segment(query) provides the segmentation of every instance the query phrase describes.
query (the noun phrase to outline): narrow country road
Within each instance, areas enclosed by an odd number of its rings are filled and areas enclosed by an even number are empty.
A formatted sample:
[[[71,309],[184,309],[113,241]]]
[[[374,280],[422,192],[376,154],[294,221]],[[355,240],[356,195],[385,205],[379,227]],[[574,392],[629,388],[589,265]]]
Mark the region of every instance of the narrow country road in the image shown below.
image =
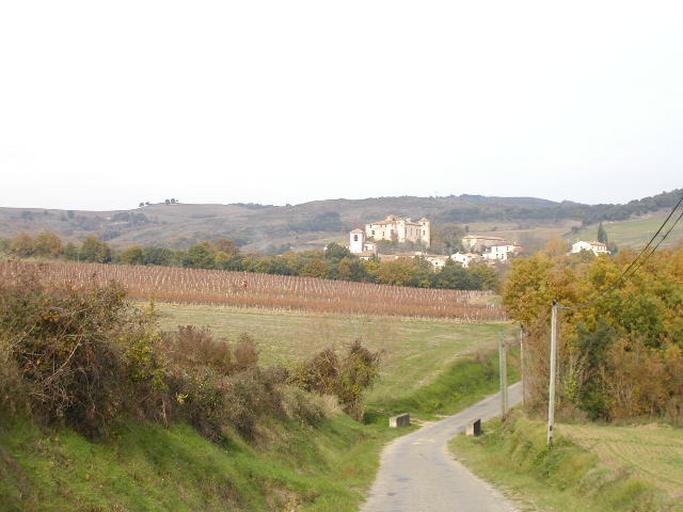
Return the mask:
[[[453,416],[427,425],[419,430],[399,438],[387,445],[382,453],[380,469],[367,500],[361,507],[361,512],[509,512],[517,509],[491,486],[474,475],[447,451],[447,442],[464,429],[467,423],[475,418],[490,419],[500,414],[500,397],[496,394]],[[512,407],[521,401],[521,385],[517,383],[509,387],[509,402]]]

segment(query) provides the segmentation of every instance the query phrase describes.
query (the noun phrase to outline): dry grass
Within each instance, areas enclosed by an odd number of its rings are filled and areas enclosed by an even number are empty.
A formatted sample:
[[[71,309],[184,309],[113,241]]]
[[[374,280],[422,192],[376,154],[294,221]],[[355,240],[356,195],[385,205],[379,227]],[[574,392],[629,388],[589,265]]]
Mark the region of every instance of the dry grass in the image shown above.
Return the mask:
[[[302,277],[168,267],[132,266],[63,262],[37,263],[21,261],[0,261],[0,278],[6,278],[27,267],[48,282],[104,283],[113,280],[121,282],[132,298],[149,299],[170,302],[230,305],[325,312],[444,318],[455,318],[469,322],[505,320],[505,313],[502,307],[493,303],[482,303],[482,297],[492,297],[492,292],[424,289],[328,280]]]

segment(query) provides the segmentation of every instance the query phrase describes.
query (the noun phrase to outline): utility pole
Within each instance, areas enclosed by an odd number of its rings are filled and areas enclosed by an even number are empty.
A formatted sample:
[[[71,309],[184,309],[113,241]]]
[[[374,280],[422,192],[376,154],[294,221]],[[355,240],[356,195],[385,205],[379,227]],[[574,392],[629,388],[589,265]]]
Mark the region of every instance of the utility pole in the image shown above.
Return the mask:
[[[552,303],[551,328],[550,365],[549,400],[548,411],[547,444],[551,448],[553,443],[554,429],[555,403],[556,387],[557,355],[558,332],[557,328],[559,304],[556,299]]]
[[[522,401],[524,407],[525,405],[526,398],[525,373],[524,345],[524,329],[523,325],[520,325],[519,337],[520,341],[520,369],[521,373],[522,393]]]
[[[501,334],[499,341],[499,366],[500,384],[501,406],[501,414],[502,418],[505,418],[508,412],[508,390],[507,367],[507,354],[504,336]]]

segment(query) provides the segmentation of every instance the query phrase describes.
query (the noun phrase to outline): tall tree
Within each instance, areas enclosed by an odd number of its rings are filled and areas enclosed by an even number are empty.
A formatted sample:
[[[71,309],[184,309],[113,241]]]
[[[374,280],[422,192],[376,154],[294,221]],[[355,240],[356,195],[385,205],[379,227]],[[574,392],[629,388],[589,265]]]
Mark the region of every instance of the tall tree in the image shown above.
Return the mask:
[[[608,243],[608,236],[606,231],[603,226],[602,222],[600,222],[598,227],[597,236],[597,241],[606,244]]]

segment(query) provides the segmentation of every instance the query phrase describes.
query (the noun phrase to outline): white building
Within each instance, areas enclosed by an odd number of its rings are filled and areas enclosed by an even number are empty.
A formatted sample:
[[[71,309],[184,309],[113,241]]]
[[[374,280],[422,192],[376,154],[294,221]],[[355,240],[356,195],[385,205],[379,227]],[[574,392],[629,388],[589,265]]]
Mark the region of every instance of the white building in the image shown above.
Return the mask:
[[[578,241],[572,245],[570,252],[574,254],[579,253],[582,251],[589,251],[593,252],[597,256],[603,254],[609,254],[608,248],[605,243],[597,242]]]
[[[489,246],[486,251],[482,253],[482,256],[485,260],[497,262],[496,261],[504,262],[508,261],[509,257],[517,253],[518,251],[518,246],[509,243],[500,244],[494,245]]]
[[[443,268],[448,260],[449,260],[449,256],[435,255],[424,255],[424,259],[430,263],[431,263],[435,270],[439,270]]]
[[[464,268],[468,268],[471,263],[475,263],[483,258],[481,255],[473,253],[462,253],[458,252],[458,253],[453,254],[449,257],[457,263],[461,264]]]
[[[409,218],[403,218],[393,215],[389,215],[386,219],[369,223],[365,225],[365,232],[366,238],[377,241],[381,240],[394,241],[399,243],[412,242],[416,243],[421,242],[425,247],[429,247],[431,242],[430,221],[424,217],[415,223]]]
[[[357,255],[363,259],[368,259],[374,257],[377,253],[377,247],[375,243],[366,241],[365,232],[360,229],[354,229],[349,234],[349,245],[348,247],[350,252]]]

